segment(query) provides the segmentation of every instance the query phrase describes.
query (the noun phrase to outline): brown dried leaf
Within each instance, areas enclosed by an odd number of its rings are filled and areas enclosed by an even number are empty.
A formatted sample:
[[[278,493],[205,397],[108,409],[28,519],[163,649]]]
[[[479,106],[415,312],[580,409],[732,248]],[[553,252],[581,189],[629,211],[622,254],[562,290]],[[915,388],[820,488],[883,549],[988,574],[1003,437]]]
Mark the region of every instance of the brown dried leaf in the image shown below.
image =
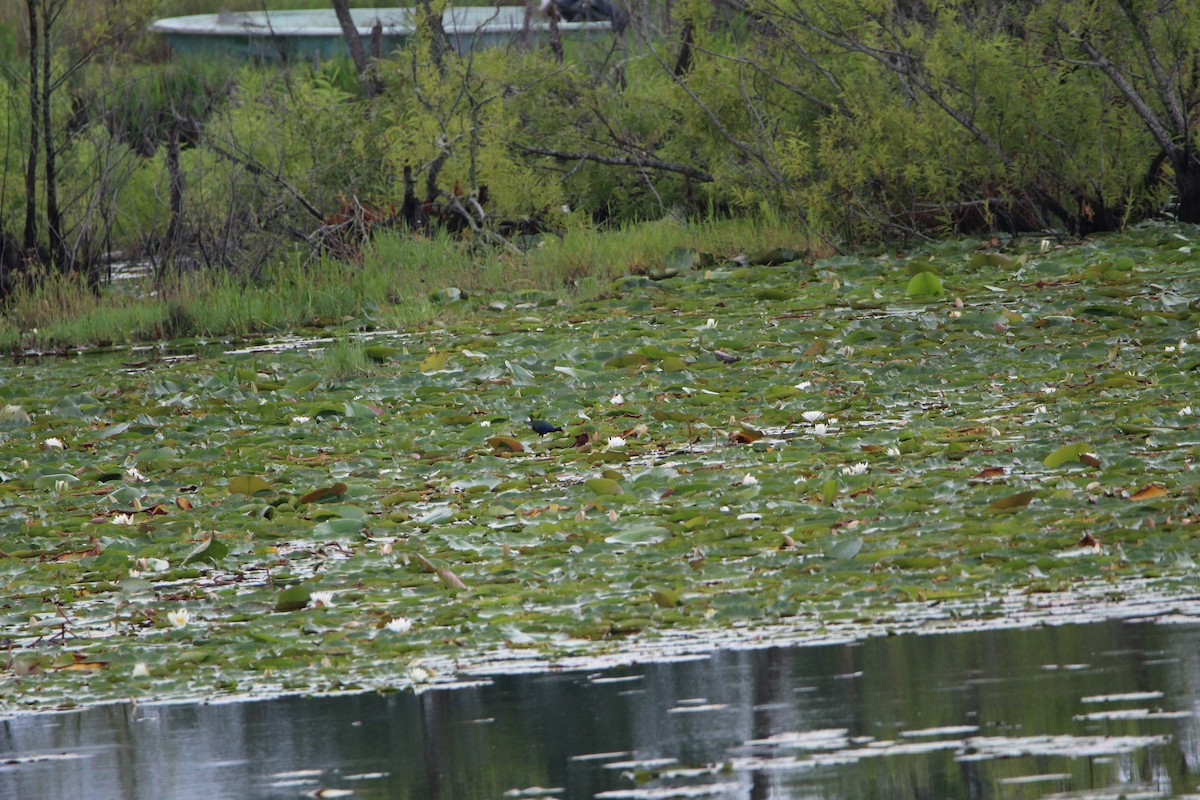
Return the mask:
[[[1151,483],[1130,495],[1128,499],[1138,501],[1159,497],[1167,494],[1167,489],[1163,486],[1159,484]]]
[[[1003,476],[1006,474],[1006,469],[1002,467],[989,467],[981,470],[976,474],[973,477],[980,480]]]

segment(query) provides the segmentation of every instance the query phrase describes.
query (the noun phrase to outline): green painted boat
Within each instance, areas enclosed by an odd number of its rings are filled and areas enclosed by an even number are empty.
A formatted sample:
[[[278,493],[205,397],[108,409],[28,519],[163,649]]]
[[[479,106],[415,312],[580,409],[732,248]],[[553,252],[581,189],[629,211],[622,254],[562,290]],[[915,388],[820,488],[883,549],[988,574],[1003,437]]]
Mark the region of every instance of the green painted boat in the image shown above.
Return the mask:
[[[332,9],[317,10],[225,12],[160,19],[151,25],[150,30],[165,36],[174,53],[184,56],[215,53],[269,60],[295,61],[341,56],[349,53],[340,26]],[[443,14],[443,25],[453,45],[462,53],[480,47],[502,46],[526,36],[536,40],[549,36],[549,22],[544,18],[522,6],[448,7]],[[414,34],[417,9],[410,7],[350,9],[354,24],[368,49],[375,27],[379,27],[383,54],[387,54],[402,46]],[[612,36],[612,27],[609,21],[558,22],[561,37],[572,39]]]

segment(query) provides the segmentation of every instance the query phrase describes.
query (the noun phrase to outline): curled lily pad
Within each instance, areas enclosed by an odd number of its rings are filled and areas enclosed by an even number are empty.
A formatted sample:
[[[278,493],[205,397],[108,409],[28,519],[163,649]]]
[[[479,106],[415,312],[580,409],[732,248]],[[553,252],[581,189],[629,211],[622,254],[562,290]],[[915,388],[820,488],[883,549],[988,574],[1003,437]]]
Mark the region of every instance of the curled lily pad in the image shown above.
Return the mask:
[[[487,438],[487,444],[495,453],[502,454],[521,453],[526,451],[524,444],[520,441],[512,437],[502,436]]]
[[[272,485],[260,476],[252,475],[242,475],[230,479],[228,486],[228,493],[235,494],[254,495],[272,491]]]
[[[217,563],[226,557],[229,552],[228,546],[214,535],[206,538],[188,553],[181,562],[181,566],[198,561],[207,561],[213,563]]]
[[[594,493],[598,495],[619,495],[624,493],[624,488],[616,481],[609,478],[601,477],[597,477],[586,480],[585,485]]]
[[[8,404],[0,407],[0,427],[7,427],[11,428],[20,427],[24,427],[30,424],[31,418],[24,408],[18,405]]]
[[[308,605],[312,594],[312,586],[306,583],[301,583],[285,589],[279,593],[274,609],[277,612],[289,612],[302,609]]]
[[[616,368],[627,368],[647,365],[650,362],[647,356],[641,353],[629,353],[614,357],[605,362],[605,367]]]
[[[437,303],[452,303],[462,301],[467,299],[467,294],[457,287],[446,287],[431,292],[429,296],[430,301]]]
[[[752,265],[777,266],[795,261],[801,257],[801,253],[793,248],[783,247],[779,247],[762,251],[752,255],[747,259],[747,263]]]
[[[1089,452],[1089,443],[1079,442],[1061,446],[1046,456],[1043,462],[1046,467],[1053,469],[1067,463],[1076,461],[1084,463],[1090,466],[1099,466],[1099,458]]]
[[[828,558],[845,561],[854,559],[862,549],[864,543],[861,537],[852,536],[838,539],[825,549],[825,554]]]
[[[1028,490],[1003,497],[988,504],[988,509],[999,510],[1011,510],[1027,506],[1039,493],[1035,490]]]
[[[345,483],[339,482],[328,486],[320,487],[311,491],[300,497],[299,503],[308,503],[319,502],[327,499],[344,495],[348,489]]]
[[[910,297],[931,296],[940,297],[945,294],[941,278],[931,272],[926,271],[916,274],[909,280],[906,290],[906,295]]]

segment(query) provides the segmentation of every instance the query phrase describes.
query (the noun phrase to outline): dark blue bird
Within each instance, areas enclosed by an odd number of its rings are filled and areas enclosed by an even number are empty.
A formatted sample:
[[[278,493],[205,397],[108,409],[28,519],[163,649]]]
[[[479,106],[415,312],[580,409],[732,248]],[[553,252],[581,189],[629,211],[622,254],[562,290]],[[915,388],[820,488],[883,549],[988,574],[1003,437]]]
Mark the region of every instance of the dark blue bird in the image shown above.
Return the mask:
[[[555,432],[562,432],[564,429],[546,421],[537,419],[530,417],[527,422],[531,429],[540,436]]]

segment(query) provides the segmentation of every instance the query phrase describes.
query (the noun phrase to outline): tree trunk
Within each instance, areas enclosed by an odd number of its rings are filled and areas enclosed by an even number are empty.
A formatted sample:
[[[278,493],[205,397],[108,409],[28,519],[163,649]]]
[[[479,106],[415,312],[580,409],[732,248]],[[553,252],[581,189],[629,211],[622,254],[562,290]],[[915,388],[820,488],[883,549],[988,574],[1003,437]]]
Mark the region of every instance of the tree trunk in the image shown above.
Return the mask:
[[[1176,158],[1172,159],[1174,168],[1178,207],[1177,217],[1180,221],[1190,223],[1200,223],[1200,159],[1182,150]]]
[[[684,76],[690,71],[692,62],[694,39],[694,27],[692,22],[689,18],[684,24],[680,34],[680,47],[673,70],[673,74],[677,78]]]
[[[175,245],[182,224],[183,204],[183,175],[180,163],[180,126],[178,122],[172,124],[168,132],[165,161],[170,183],[170,216],[169,223],[159,250],[159,262],[157,268],[157,277],[161,279],[170,269]]]
[[[39,125],[40,116],[39,101],[39,25],[37,0],[26,0],[29,26],[29,76],[30,136],[25,179],[25,199],[26,203],[23,239],[23,246],[26,252],[32,252],[37,244],[37,217],[36,178],[39,155],[40,134]]]
[[[429,28],[431,36],[431,57],[440,74],[444,72],[444,58],[452,49],[450,41],[444,27],[441,14],[434,12],[430,0],[422,0],[422,7],[425,13],[423,23]]]
[[[44,170],[47,224],[51,257],[60,272],[68,270],[67,250],[62,228],[62,219],[57,196],[56,156],[51,115],[51,99],[53,90],[52,61],[52,49],[50,45],[50,34],[51,20],[48,5],[43,3],[42,86],[42,96],[41,103],[44,158]]]
[[[373,97],[379,90],[378,83],[370,77],[370,60],[362,44],[362,40],[354,23],[349,9],[347,0],[332,0],[332,5],[348,47],[353,62],[358,72],[362,87],[367,97]]]

